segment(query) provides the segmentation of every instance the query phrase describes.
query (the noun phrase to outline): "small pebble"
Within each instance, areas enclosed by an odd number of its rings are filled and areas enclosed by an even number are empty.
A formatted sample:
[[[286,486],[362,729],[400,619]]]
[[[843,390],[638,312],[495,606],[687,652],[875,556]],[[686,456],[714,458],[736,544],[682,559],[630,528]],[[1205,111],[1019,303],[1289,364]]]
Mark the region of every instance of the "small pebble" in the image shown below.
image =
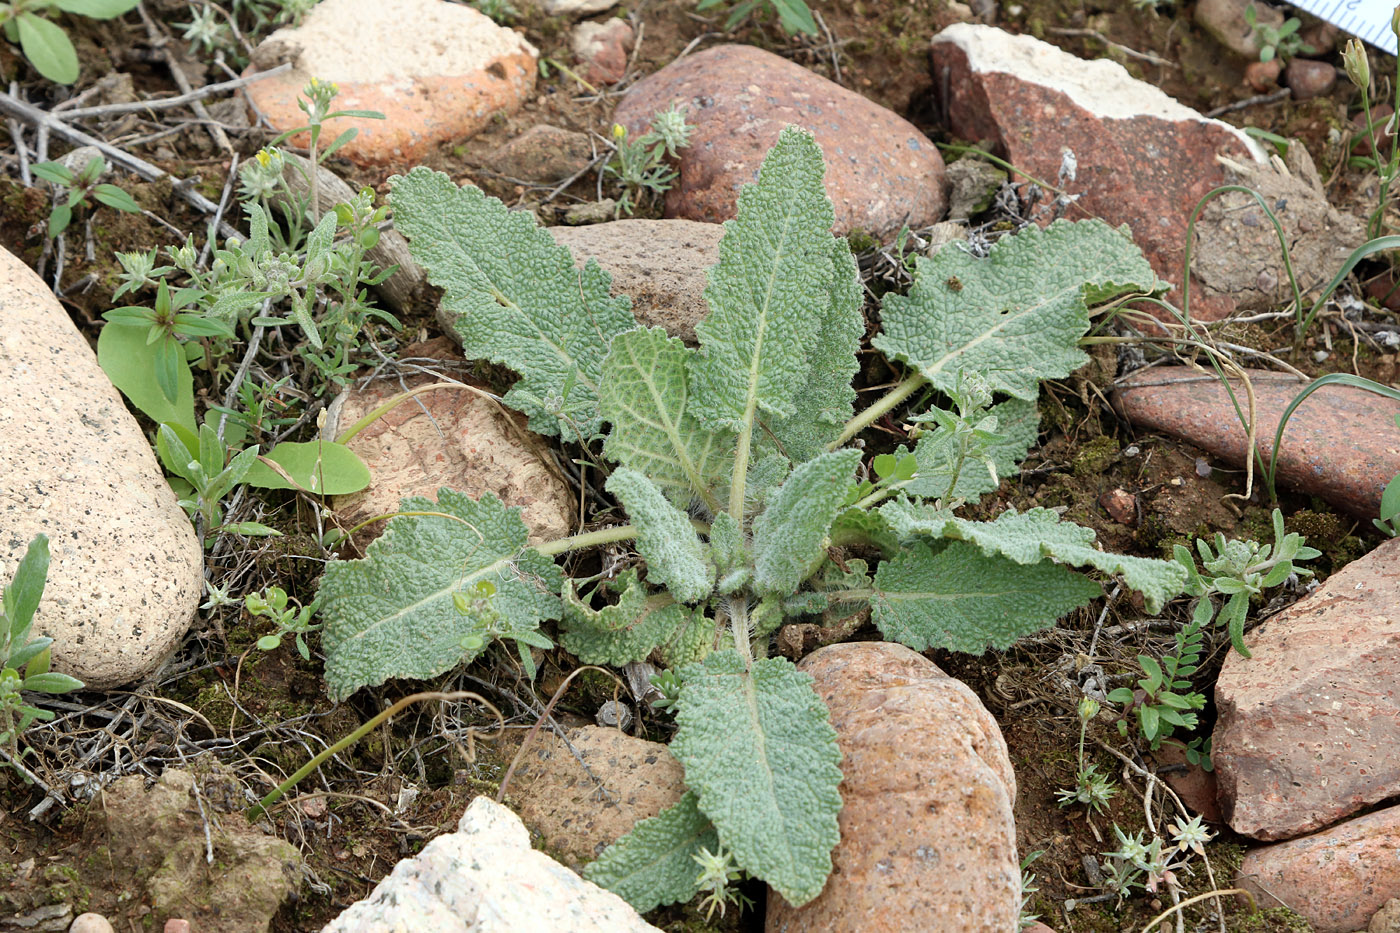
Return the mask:
[[[1120,488],[1116,488],[1100,497],[1100,504],[1116,522],[1127,525],[1134,525],[1136,518],[1136,499],[1134,495]]]
[[[304,815],[312,819],[319,819],[325,816],[327,809],[326,799],[322,796],[315,796],[306,798],[299,801],[298,805]]]
[[[1269,62],[1253,62],[1244,69],[1244,80],[1249,87],[1258,93],[1265,93],[1276,87],[1281,71],[1281,67],[1277,59]]]
[[[595,718],[598,725],[607,728],[618,728],[626,732],[631,725],[633,717],[632,713],[628,706],[616,701],[610,700],[603,703],[598,710]]]
[[[1327,62],[1299,58],[1295,58],[1288,65],[1284,73],[1284,82],[1290,89],[1295,100],[1305,100],[1328,94],[1336,84],[1337,72],[1335,67]]]
[[[1197,458],[1195,461],[1195,471],[1198,477],[1207,478],[1211,476],[1213,471],[1211,466],[1205,458]]]
[[[190,933],[191,926],[189,920],[172,918],[167,920],[164,927],[164,933]]]
[[[1317,350],[1312,354],[1314,361],[1320,363],[1325,361],[1330,357],[1330,353],[1325,350]]]
[[[69,933],[114,933],[113,925],[102,915],[97,913],[90,912],[79,915],[74,920],[69,928]]]
[[[1140,454],[1140,447],[1133,445],[1126,448],[1122,451],[1121,456],[1126,459],[1132,459],[1136,457]]]

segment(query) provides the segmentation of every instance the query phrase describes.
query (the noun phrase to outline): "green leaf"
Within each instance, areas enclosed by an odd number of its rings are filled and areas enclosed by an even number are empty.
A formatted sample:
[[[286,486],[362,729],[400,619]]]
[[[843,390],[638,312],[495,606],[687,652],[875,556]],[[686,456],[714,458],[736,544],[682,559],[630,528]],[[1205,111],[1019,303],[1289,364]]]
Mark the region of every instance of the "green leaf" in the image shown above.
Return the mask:
[[[133,9],[139,4],[140,0],[50,0],[54,6],[68,13],[82,15],[97,19],[108,19],[123,15]]]
[[[802,34],[813,36],[817,35],[817,26],[810,9],[803,0],[772,0],[774,9],[778,12],[780,23],[784,31],[789,35]]]
[[[1117,230],[1098,220],[1057,221],[1042,230],[1033,226],[998,241],[984,260],[958,248],[941,250],[931,259],[918,257],[914,284],[906,297],[890,291],[881,305],[883,332],[871,342],[888,356],[917,369],[938,390],[954,389],[959,371],[975,372],[985,378],[993,390],[1034,402],[1040,380],[1066,376],[1089,360],[1076,343],[1089,329],[1088,303],[1101,303],[1124,293],[1155,290],[1158,279],[1124,228]]]
[[[1382,522],[1387,522],[1400,514],[1400,475],[1398,475],[1388,483],[1383,492],[1379,512],[1379,517]]]
[[[194,413],[192,375],[187,364],[177,370],[175,401],[168,400],[157,381],[155,373],[156,350],[145,341],[150,328],[146,325],[131,325],[108,322],[98,336],[98,363],[108,377],[136,408],[156,423],[173,423],[185,429],[192,435],[197,433],[197,424]]]
[[[812,687],[812,678],[781,657],[755,660],[749,669],[734,650],[713,653],[701,664],[684,668],[677,717],[678,728],[670,749],[684,765],[687,785],[698,794],[700,810],[715,823],[721,842],[747,872],[767,882],[796,907],[819,894],[831,869],[830,851],[839,840],[837,817],[842,802],[839,792],[841,756],[826,708]]]
[[[77,180],[71,171],[61,163],[49,161],[31,164],[31,171],[36,177],[62,187],[72,187]]]
[[[670,641],[688,620],[690,612],[665,593],[650,595],[633,572],[616,580],[614,586],[622,591],[616,603],[596,610],[577,597],[571,581],[564,586],[563,619],[561,623],[561,644],[584,663],[620,667],[631,662],[644,660],[658,647]]]
[[[624,466],[638,470],[663,489],[671,500],[685,505],[696,494],[707,499],[712,511],[718,511],[712,490],[724,481],[726,469],[732,465],[733,434],[716,434],[705,429],[688,409],[687,363],[697,354],[676,338],[668,337],[663,327],[632,330],[614,337],[610,351],[603,363],[599,399],[600,416],[612,425],[604,444],[604,454]]]
[[[583,874],[586,879],[620,896],[639,912],[644,913],[662,905],[687,902],[699,892],[699,869],[693,857],[703,848],[717,852],[719,841],[714,826],[699,810],[697,794],[689,790],[679,801],[656,816],[638,822],[631,831],[606,849],[598,859],[585,867]]]
[[[712,593],[716,571],[705,546],[700,540],[687,515],[669,502],[659,488],[640,472],[623,466],[615,471],[604,486],[607,490],[617,496],[626,509],[630,520],[637,527],[636,550],[647,562],[648,580],[654,585],[667,587],[678,602],[693,603]]]
[[[858,268],[845,238],[838,238],[831,241],[832,277],[827,287],[828,296],[820,317],[818,334],[808,353],[810,368],[806,383],[794,396],[795,411],[790,417],[768,420],[765,425],[787,457],[795,464],[817,457],[836,438],[852,415],[855,396],[852,380],[859,368],[858,350],[866,327],[861,311],[863,295]]]
[[[853,473],[861,458],[860,451],[849,449],[825,454],[798,466],[769,500],[764,512],[754,521],[755,588],[759,593],[786,596],[794,592],[825,555],[825,540],[833,522],[855,482]]]
[[[318,495],[343,495],[364,489],[371,481],[370,471],[361,459],[346,445],[325,441],[281,442],[264,456],[282,467],[295,483],[290,483],[261,460],[253,465],[243,479],[247,484],[260,488],[277,489],[300,488]]]
[[[458,188],[449,177],[420,166],[391,180],[395,227],[409,238],[413,257],[428,270],[429,280],[445,289],[442,306],[457,315],[456,329],[468,358],[490,360],[510,367],[522,376],[505,396],[506,403],[530,415],[530,427],[540,433],[587,442],[599,429],[598,393],[603,360],[615,335],[636,327],[628,299],[610,297],[610,277],[592,260],[579,271],[568,249],[555,243],[528,212],[514,212],[474,187]]]
[[[47,234],[50,238],[54,238],[65,231],[72,221],[72,207],[66,204],[59,204],[52,207],[47,225]]]
[[[0,631],[0,643],[11,640],[11,648],[22,648],[27,642],[29,629],[45,588],[50,562],[49,540],[45,534],[39,532],[29,544],[24,555],[15,570],[10,583],[3,590],[3,601],[4,616],[8,623],[9,632]],[[0,666],[3,666],[4,658],[0,658]]]
[[[118,210],[134,213],[141,213],[141,207],[124,189],[112,184],[98,184],[93,190],[93,196],[98,202]]]
[[[915,445],[914,454],[917,461],[917,475],[903,490],[910,495],[929,498],[960,499],[975,505],[982,495],[998,488],[982,461],[968,458],[959,463],[959,452],[950,431],[938,429],[921,435]],[[987,413],[997,418],[997,432],[1004,440],[990,444],[982,451],[992,461],[1000,478],[1014,475],[1017,467],[1038,438],[1039,414],[1036,402],[1013,398],[993,406]]]
[[[823,311],[831,302],[833,209],[823,186],[824,162],[812,134],[789,125],[764,160],[757,183],[743,188],[738,199],[737,219],[726,222],[718,262],[710,271],[705,294],[711,313],[695,329],[703,350],[691,367],[692,408],[701,421],[734,430],[748,430],[758,412],[786,419],[797,412],[793,397],[806,383],[810,372],[809,354],[821,329]]]
[[[376,685],[391,677],[426,679],[477,656],[462,649],[462,638],[485,631],[486,621],[457,611],[452,596],[485,580],[497,588],[489,603],[508,630],[534,630],[541,621],[559,618],[562,575],[553,561],[526,547],[528,532],[517,508],[508,508],[489,492],[478,501],[449,489],[442,489],[437,502],[416,496],[403,499],[402,510],[440,512],[444,517],[403,515],[391,520],[383,534],[368,546],[365,559],[329,562],[319,588],[328,691],[335,700],[344,699],[360,687]]]
[[[971,545],[953,542],[936,551],[923,541],[915,541],[878,567],[872,604],[873,619],[885,637],[919,651],[940,648],[981,655],[988,646],[1004,650],[1019,638],[1048,626],[1073,609],[1083,606],[1102,592],[1099,585],[1077,573],[1046,561],[1024,566],[1000,556],[987,556]]]
[[[15,18],[21,48],[28,60],[43,77],[60,84],[72,84],[79,76],[79,65],[76,52],[70,40],[59,26],[30,12],[20,12]]]
[[[993,522],[972,522],[961,519],[951,519],[942,530],[942,536],[976,543],[987,555],[1001,555],[1023,565],[1034,565],[1047,558],[1078,567],[1089,567],[1120,576],[1128,586],[1142,592],[1148,612],[1158,612],[1165,601],[1183,592],[1188,577],[1183,567],[1175,561],[1140,558],[1100,551],[1094,547],[1095,532],[1071,522],[1062,522],[1057,514],[1049,509],[1035,508],[1022,514],[1010,509]]]
[[[21,689],[52,694],[60,694],[80,689],[84,686],[83,682],[65,674],[52,672],[29,675],[25,678]]]

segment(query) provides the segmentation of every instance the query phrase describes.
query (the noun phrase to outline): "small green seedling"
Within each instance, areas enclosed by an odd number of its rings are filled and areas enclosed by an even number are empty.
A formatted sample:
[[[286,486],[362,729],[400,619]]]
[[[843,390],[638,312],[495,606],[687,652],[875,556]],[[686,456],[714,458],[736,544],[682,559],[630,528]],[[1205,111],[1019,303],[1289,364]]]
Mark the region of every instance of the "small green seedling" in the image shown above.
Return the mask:
[[[288,606],[289,596],[281,587],[271,586],[262,593],[250,593],[245,597],[244,606],[253,618],[268,618],[277,628],[277,632],[259,637],[257,647],[263,651],[277,650],[285,636],[293,634],[298,652],[304,660],[310,660],[310,653],[305,636],[322,628],[320,624],[310,621],[319,608],[319,600],[305,606]]]
[[[1085,762],[1084,749],[1087,727],[1101,709],[1101,704],[1091,697],[1086,696],[1079,701],[1077,712],[1080,728],[1078,748],[1078,768],[1074,787],[1057,790],[1058,805],[1062,808],[1073,804],[1083,805],[1093,812],[1105,812],[1111,800],[1118,792],[1110,776],[1100,774],[1095,764]]]
[[[43,77],[58,84],[72,84],[79,76],[79,65],[76,49],[62,28],[50,20],[59,12],[87,16],[94,19],[111,19],[122,15],[136,7],[140,0],[11,0],[0,4],[0,25],[7,40],[19,45],[26,58]]]
[[[1197,548],[1202,561],[1202,572],[1198,572],[1191,551],[1178,544],[1174,550],[1176,560],[1187,572],[1187,594],[1198,597],[1223,596],[1227,598],[1215,619],[1215,624],[1227,628],[1234,649],[1244,657],[1251,656],[1243,641],[1243,627],[1248,613],[1250,597],[1282,584],[1292,576],[1312,576],[1311,570],[1295,566],[1295,561],[1306,561],[1320,556],[1321,551],[1304,546],[1306,539],[1296,533],[1285,534],[1282,512],[1275,508],[1272,513],[1275,544],[1261,545],[1251,540],[1226,539],[1223,534],[1216,533],[1214,550],[1204,539],[1197,539]],[[1197,613],[1205,611],[1198,606]]]
[[[655,116],[650,130],[634,139],[629,139],[628,129],[617,123],[612,129],[616,155],[603,167],[604,175],[613,175],[624,189],[617,206],[617,212],[631,214],[647,199],[665,194],[678,176],[670,161],[678,158],[679,151],[687,147],[694,127],[686,122],[684,108],[675,105]]]
[[[39,533],[29,545],[10,582],[3,590],[3,611],[0,615],[0,746],[6,749],[16,770],[28,778],[19,767],[21,753],[18,744],[19,737],[36,720],[46,721],[54,719],[54,713],[29,705],[22,696],[24,691],[52,694],[62,694],[83,688],[82,682],[68,675],[50,671],[52,637],[31,638],[32,621],[45,588],[50,560],[47,536]]]
[[[778,14],[780,26],[789,35],[801,34],[815,37],[819,32],[813,15],[805,0],[740,0],[730,10],[724,25],[725,31],[732,31],[758,10],[768,7]],[[725,5],[728,0],[700,0],[696,7],[697,11],[704,11]]]
[[[56,189],[46,229],[48,237],[55,238],[64,232],[70,224],[75,212],[89,206],[89,197],[103,205],[128,213],[141,213],[141,207],[126,191],[116,185],[97,182],[108,167],[102,156],[94,156],[77,174],[60,162],[46,162],[34,164],[32,168],[34,175],[54,185]]]
[[[1264,64],[1277,58],[1282,64],[1299,54],[1314,54],[1315,48],[1304,42],[1298,33],[1302,25],[1301,20],[1296,17],[1289,18],[1279,26],[1258,22],[1256,5],[1252,3],[1245,9],[1245,20],[1253,30],[1256,43],[1260,49],[1259,61]]]
[[[1137,660],[1145,676],[1138,680],[1138,688],[1119,687],[1106,695],[1109,702],[1125,704],[1125,716],[1135,709],[1141,733],[1155,751],[1177,728],[1192,730],[1199,724],[1195,711],[1205,708],[1206,697],[1194,689],[1190,677],[1198,670],[1203,639],[1203,629],[1211,620],[1215,611],[1209,599],[1203,598],[1197,604],[1191,622],[1180,632],[1176,633],[1174,649],[1163,657],[1160,663],[1149,656],[1139,655]],[[1126,736],[1128,731],[1127,720],[1122,718],[1117,724],[1120,733]]]
[[[1373,520],[1374,525],[1381,531],[1390,537],[1395,537],[1400,534],[1400,473],[1387,484],[1382,496],[1379,511],[1379,517]],[[1400,414],[1395,417],[1396,426],[1400,428]]]
[[[157,452],[167,471],[184,481],[184,485],[171,484],[179,497],[179,504],[201,527],[206,537],[216,531],[223,530],[251,536],[280,536],[280,532],[258,522],[242,522],[224,527],[222,501],[244,478],[256,462],[259,448],[255,445],[239,452],[231,458],[229,449],[209,424],[201,425],[195,450],[191,448],[172,424],[162,424],[157,434]]]

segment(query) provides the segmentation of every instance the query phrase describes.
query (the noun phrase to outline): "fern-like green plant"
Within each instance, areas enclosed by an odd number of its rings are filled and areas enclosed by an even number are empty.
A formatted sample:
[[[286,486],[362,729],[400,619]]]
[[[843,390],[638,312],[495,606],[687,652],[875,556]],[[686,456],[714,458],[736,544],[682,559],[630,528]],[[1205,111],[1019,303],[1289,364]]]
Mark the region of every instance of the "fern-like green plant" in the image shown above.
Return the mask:
[[[320,587],[328,688],[336,699],[392,677],[429,678],[471,659],[502,638],[538,645],[542,623],[557,622],[560,642],[584,663],[620,665],[649,658],[662,662],[678,727],[670,748],[683,765],[689,791],[678,804],[638,826],[588,867],[587,875],[642,910],[695,897],[704,883],[695,857],[719,853],[799,906],[821,892],[838,836],[840,754],[824,703],[791,661],[769,655],[771,636],[786,620],[868,606],[880,632],[917,650],[939,647],[978,654],[1043,628],[1101,594],[1101,584],[1072,567],[1117,575],[1154,610],[1184,587],[1187,570],[1180,563],[1115,555],[1096,549],[1093,533],[1041,508],[984,522],[959,518],[954,509],[996,488],[1035,443],[1040,380],[1064,377],[1088,360],[1076,344],[1089,327],[1089,306],[1160,286],[1128,235],[1097,221],[1061,222],[1004,239],[983,259],[952,248],[919,262],[910,294],[886,296],[875,345],[908,374],[884,399],[857,415],[852,384],[864,327],[857,267],[846,241],[832,236],[833,208],[823,189],[823,155],[810,134],[789,127],[766,158],[756,183],[743,190],[705,291],[710,315],[697,327],[698,349],[633,320],[627,299],[611,297],[609,276],[592,260],[581,269],[529,216],[421,166],[391,181],[395,221],[453,313],[466,356],[509,366],[520,377],[504,398],[541,434],[596,447],[615,465],[605,483],[630,522],[530,548],[520,510],[444,489],[436,500],[409,498],[362,559],[330,562]],[[565,551],[628,540],[646,566],[581,594],[553,560]],[[870,464],[849,439],[899,405],[924,432]]]

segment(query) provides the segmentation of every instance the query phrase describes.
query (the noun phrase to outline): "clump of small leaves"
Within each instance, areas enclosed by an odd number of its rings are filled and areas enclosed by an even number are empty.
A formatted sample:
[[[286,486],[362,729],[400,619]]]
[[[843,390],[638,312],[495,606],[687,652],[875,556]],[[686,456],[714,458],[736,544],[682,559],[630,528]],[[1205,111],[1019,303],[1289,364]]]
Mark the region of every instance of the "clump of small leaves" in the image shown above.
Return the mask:
[[[46,235],[52,239],[63,233],[72,221],[75,213],[89,207],[89,198],[101,204],[123,212],[140,213],[141,208],[128,192],[116,185],[98,182],[108,168],[102,156],[94,156],[77,173],[60,162],[37,163],[31,167],[34,175],[54,185],[53,203],[46,227]]]
[[[614,176],[623,189],[617,204],[616,212],[631,214],[647,200],[664,195],[671,187],[678,174],[671,164],[679,157],[679,151],[687,147],[694,127],[686,122],[684,108],[677,104],[655,115],[651,126],[645,133],[630,139],[627,129],[620,124],[613,126],[614,157],[604,166],[604,174]]]
[[[22,756],[18,739],[33,722],[53,720],[55,713],[31,705],[24,697],[24,691],[58,695],[80,689],[84,683],[68,675],[50,671],[52,637],[31,638],[32,621],[45,589],[50,560],[47,536],[40,534],[29,545],[0,601],[0,679],[0,747],[5,748],[15,769],[28,780],[19,765]]]
[[[1298,17],[1290,17],[1278,26],[1259,22],[1255,4],[1251,3],[1245,9],[1244,18],[1253,31],[1255,41],[1259,49],[1259,62],[1266,63],[1277,59],[1283,64],[1300,54],[1313,54],[1316,50],[1310,45],[1304,42],[1299,34],[1302,24]]]
[[[507,641],[554,621],[561,645],[585,663],[611,665],[650,660],[668,671],[660,689],[678,724],[670,749],[683,765],[688,792],[675,806],[639,824],[587,868],[587,876],[644,910],[706,894],[708,905],[721,906],[731,871],[764,880],[795,906],[814,898],[825,884],[838,836],[840,753],[826,707],[806,674],[770,650],[778,627],[808,615],[866,609],[883,636],[920,651],[935,647],[971,653],[1005,647],[1102,595],[1102,584],[1074,567],[1117,576],[1154,611],[1186,585],[1179,563],[1111,554],[1094,547],[1094,533],[1042,508],[979,522],[958,517],[956,508],[995,489],[1036,442],[1038,386],[1088,362],[1077,342],[1089,329],[1089,307],[1160,287],[1150,267],[1125,233],[1097,221],[1059,222],[1002,239],[984,260],[953,248],[919,260],[910,294],[885,296],[874,346],[906,374],[884,397],[857,414],[853,385],[864,326],[858,269],[845,239],[831,236],[834,210],[823,188],[823,155],[810,134],[788,127],[740,198],[704,291],[710,315],[696,327],[699,349],[637,322],[594,260],[582,267],[528,216],[423,167],[391,180],[395,221],[453,313],[466,357],[506,365],[520,376],[504,397],[538,433],[592,448],[613,464],[605,485],[629,521],[531,547],[519,509],[443,489],[437,499],[408,498],[363,559],[330,561],[320,586],[327,689],[337,699],[392,677],[430,679]],[[625,542],[636,550],[638,567],[609,580],[569,580],[554,557],[584,548]],[[925,431],[869,464],[852,438],[897,407]]]
[[[289,596],[281,587],[271,586],[264,592],[248,594],[243,604],[251,617],[269,619],[278,630],[260,637],[256,644],[261,651],[271,651],[280,647],[283,638],[289,635],[294,636],[296,647],[303,660],[310,660],[310,649],[305,639],[306,635],[319,630],[322,625],[310,622],[320,605],[315,601],[306,606],[289,605]]]
[[[1205,626],[1209,625],[1215,610],[1208,599],[1201,599],[1197,604],[1190,622],[1174,636],[1174,648],[1164,655],[1160,662],[1147,655],[1139,655],[1137,659],[1144,676],[1138,680],[1137,689],[1121,686],[1107,695],[1109,702],[1125,704],[1125,715],[1135,710],[1141,733],[1155,751],[1178,728],[1189,731],[1196,728],[1198,721],[1195,711],[1205,708],[1207,698],[1194,688],[1190,678],[1199,668]],[[1118,721],[1119,734],[1127,735],[1127,720]]]

